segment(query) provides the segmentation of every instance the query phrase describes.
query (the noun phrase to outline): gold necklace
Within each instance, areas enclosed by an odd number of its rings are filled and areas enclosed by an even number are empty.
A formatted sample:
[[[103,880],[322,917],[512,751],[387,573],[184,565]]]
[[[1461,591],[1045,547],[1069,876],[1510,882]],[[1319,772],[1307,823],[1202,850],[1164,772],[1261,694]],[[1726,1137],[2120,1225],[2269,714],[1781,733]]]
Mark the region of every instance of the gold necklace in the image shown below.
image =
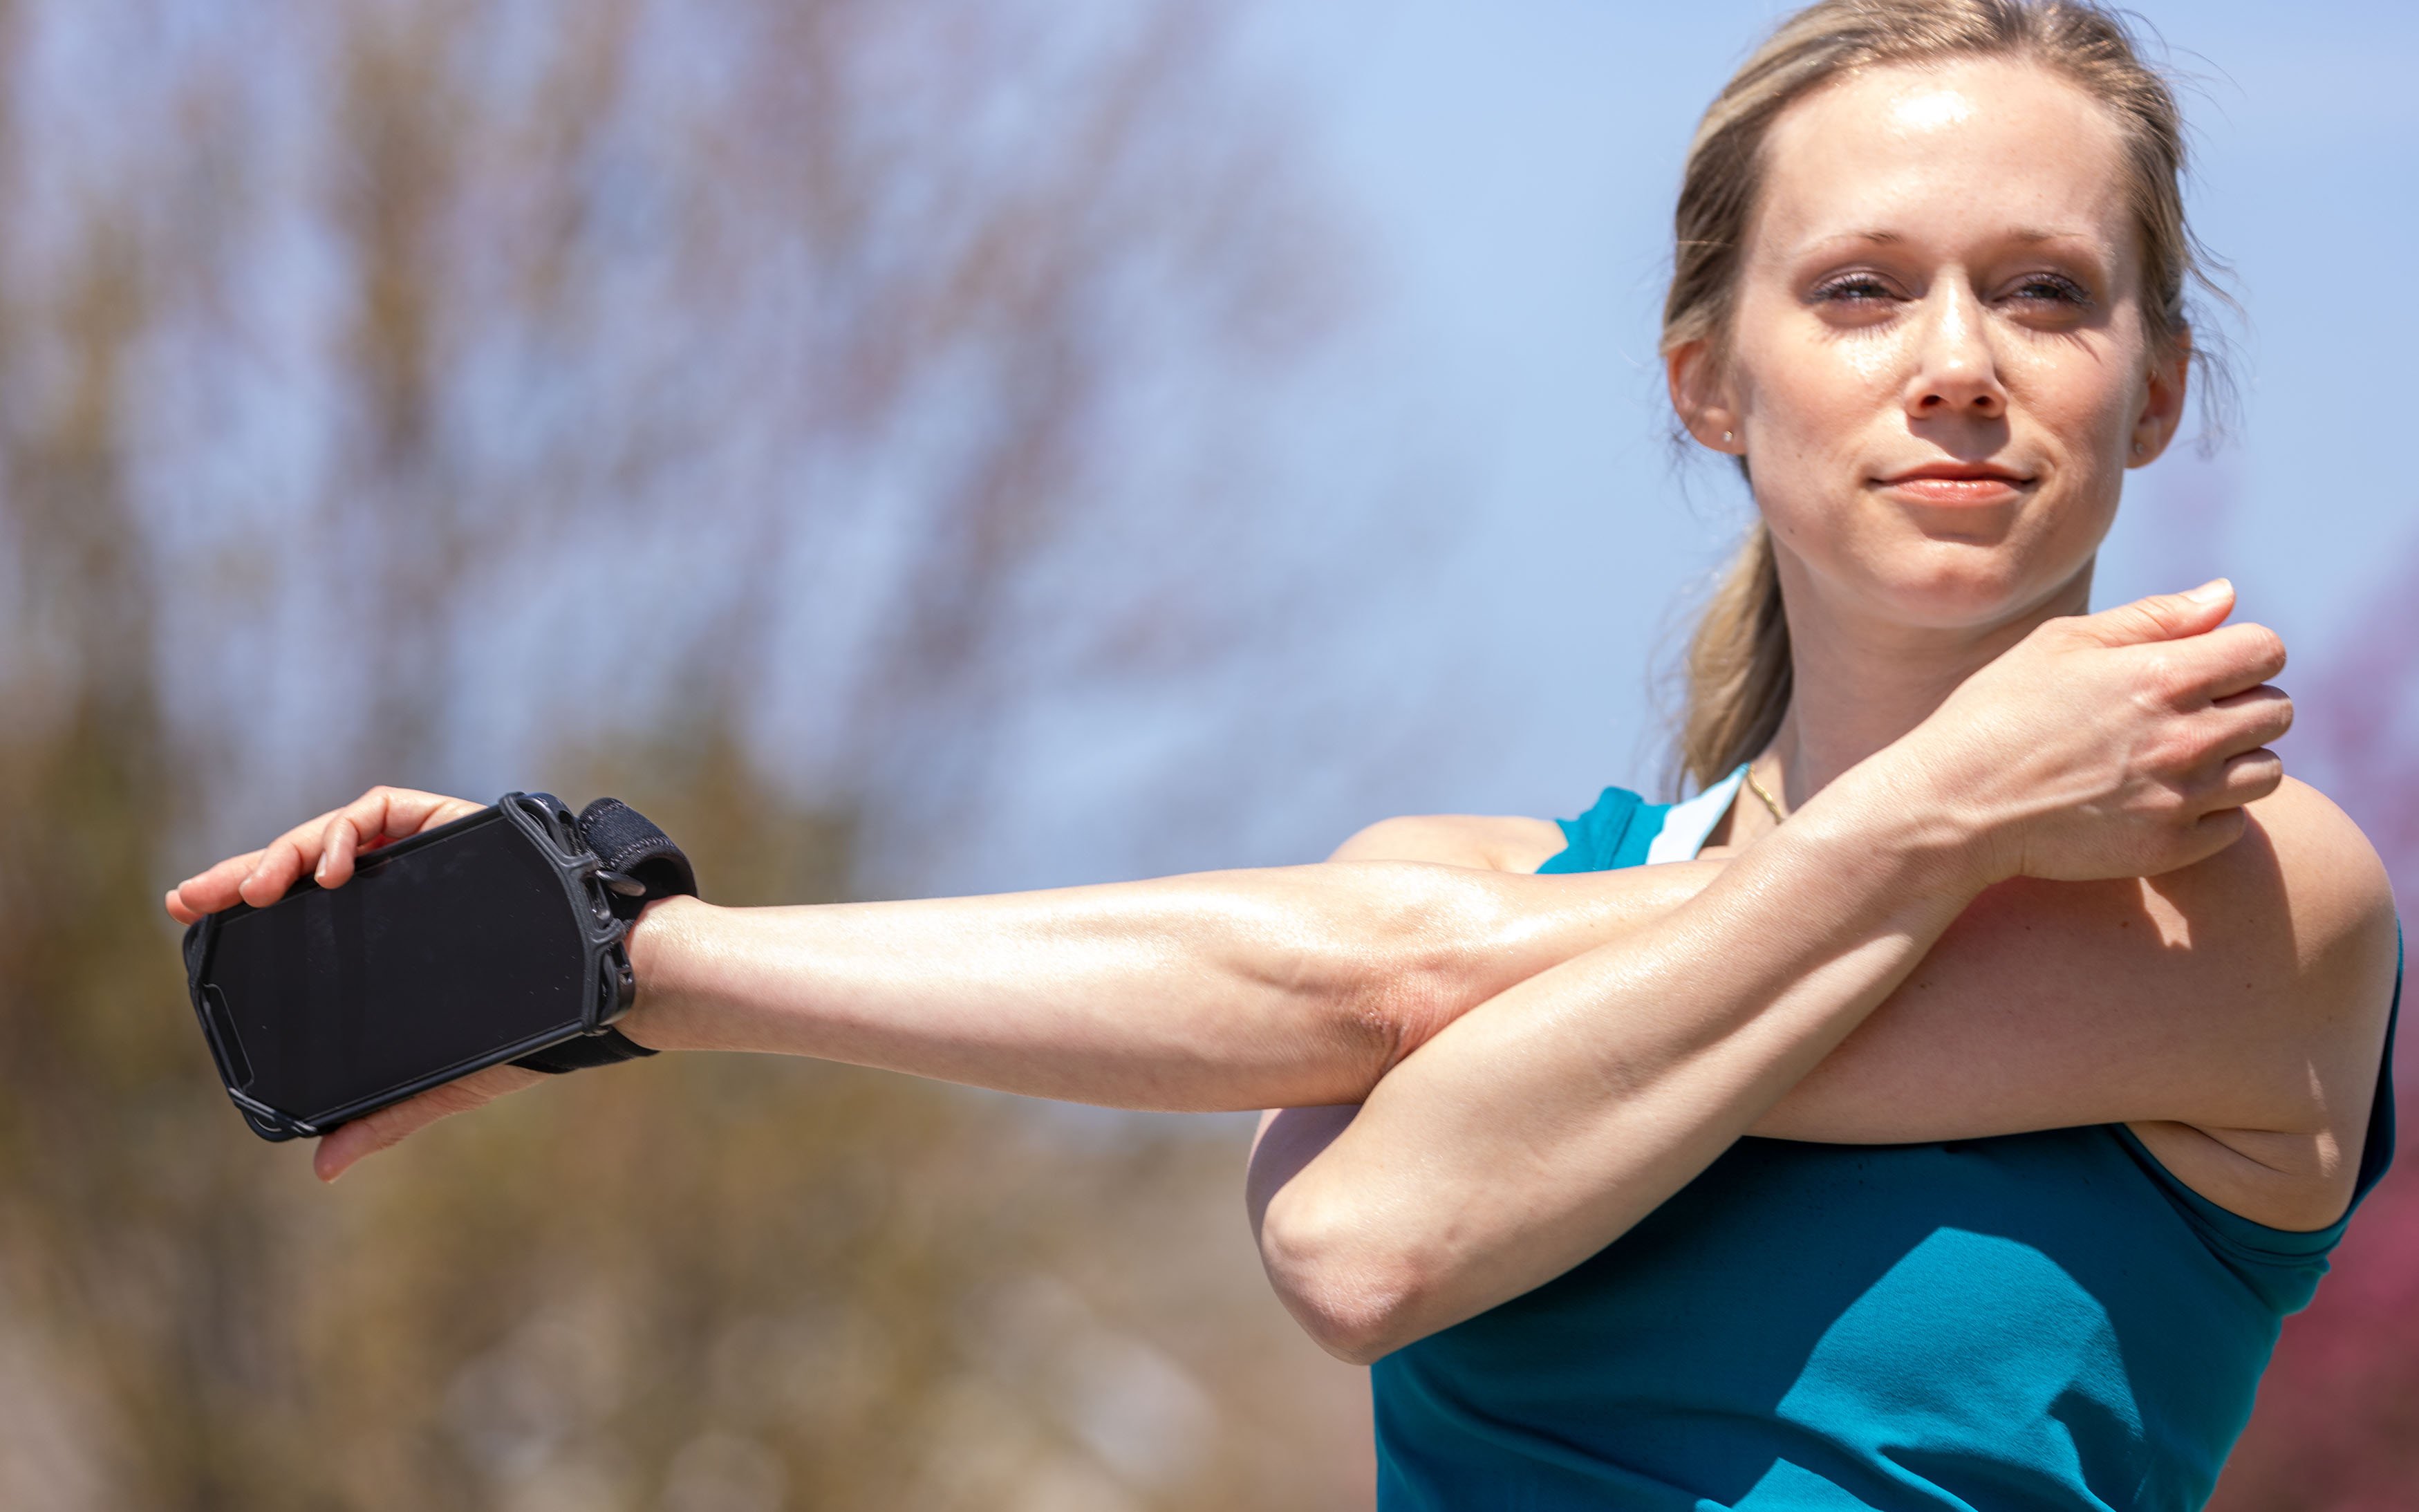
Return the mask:
[[[1785,822],[1786,816],[1780,803],[1770,792],[1759,781],[1750,766],[1744,774],[1746,785],[1764,804],[1777,824]]]

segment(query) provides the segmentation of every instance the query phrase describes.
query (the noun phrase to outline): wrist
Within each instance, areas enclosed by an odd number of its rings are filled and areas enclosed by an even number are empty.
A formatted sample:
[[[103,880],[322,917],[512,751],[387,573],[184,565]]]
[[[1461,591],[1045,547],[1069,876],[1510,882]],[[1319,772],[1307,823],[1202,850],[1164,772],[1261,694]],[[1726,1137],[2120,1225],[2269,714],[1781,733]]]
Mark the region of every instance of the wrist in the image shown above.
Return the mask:
[[[650,902],[629,927],[624,943],[637,990],[633,1005],[613,1026],[636,1042],[656,1051],[697,1048],[707,1042],[698,1032],[698,998],[687,987],[688,966],[695,957],[697,934],[705,916],[717,910],[693,896],[678,895]]]
[[[1991,829],[1937,779],[1936,767],[1901,744],[1886,748],[1840,776],[1791,818],[1792,825],[1817,830],[1836,841],[1845,852],[1888,869],[1915,887],[1966,900],[2001,879]]]

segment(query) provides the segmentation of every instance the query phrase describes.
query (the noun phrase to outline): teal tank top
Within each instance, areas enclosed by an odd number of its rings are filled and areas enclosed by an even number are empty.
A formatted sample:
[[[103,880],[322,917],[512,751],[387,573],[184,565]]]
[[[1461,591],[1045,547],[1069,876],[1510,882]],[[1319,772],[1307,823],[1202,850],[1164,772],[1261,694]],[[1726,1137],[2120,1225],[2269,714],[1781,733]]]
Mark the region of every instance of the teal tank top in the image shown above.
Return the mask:
[[[2108,1125],[1945,1143],[1873,1147],[1745,1138],[1621,1238],[1556,1280],[1379,1360],[1372,1368],[1380,1512],[1496,1512],[1904,1509],[2189,1509],[2202,1507],[2247,1416],[2284,1316],[2307,1305],[2346,1222],[2308,1234],[2272,1229],[2219,1208],[2175,1180],[2123,1126]],[[1562,824],[1569,845],[1541,872],[1596,872],[1694,854],[1728,793],[1672,809],[1610,789],[1584,817]],[[2382,1068],[2353,1202],[2381,1177],[2395,1145],[2390,1080]]]

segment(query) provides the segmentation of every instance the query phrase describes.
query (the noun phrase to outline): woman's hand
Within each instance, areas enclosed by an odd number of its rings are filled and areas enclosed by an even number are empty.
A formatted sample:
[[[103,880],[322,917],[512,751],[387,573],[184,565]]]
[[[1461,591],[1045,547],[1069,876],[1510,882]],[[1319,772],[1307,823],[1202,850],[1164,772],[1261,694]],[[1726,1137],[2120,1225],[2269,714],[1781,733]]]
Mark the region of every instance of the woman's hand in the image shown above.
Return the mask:
[[[378,786],[343,808],[326,812],[287,831],[264,849],[227,858],[170,889],[165,898],[166,911],[180,924],[188,925],[240,902],[260,908],[277,901],[307,872],[322,887],[336,887],[350,879],[358,855],[475,812],[485,806],[472,801],[417,791]]]
[[[2199,861],[2230,844],[2245,831],[2243,806],[2274,793],[2284,776],[2280,759],[2267,746],[2290,729],[2291,701],[2267,681],[2286,665],[2285,647],[2273,631],[2255,625],[2222,625],[2235,599],[2231,584],[2221,579],[2190,593],[2147,598],[2091,615],[2052,619],[1962,685],[1923,724],[1873,759],[1888,767],[1888,780],[1949,818],[1986,884],[2019,875],[2073,881],[2156,875]]]
[[[481,1070],[338,1126],[319,1139],[314,1156],[314,1172],[322,1181],[332,1182],[360,1159],[389,1148],[441,1119],[478,1108],[506,1094],[551,1080],[547,1074],[516,1065],[502,1063]]]
[[[260,908],[277,901],[307,872],[322,887],[337,887],[350,879],[359,855],[480,810],[484,804],[412,790],[378,787],[347,805],[297,825],[261,850],[225,859],[171,889],[164,900],[167,912],[182,925],[241,902]],[[388,1148],[439,1119],[474,1108],[506,1093],[547,1080],[546,1074],[510,1064],[481,1071],[337,1127],[319,1141],[314,1158],[315,1173],[331,1182],[364,1155]]]

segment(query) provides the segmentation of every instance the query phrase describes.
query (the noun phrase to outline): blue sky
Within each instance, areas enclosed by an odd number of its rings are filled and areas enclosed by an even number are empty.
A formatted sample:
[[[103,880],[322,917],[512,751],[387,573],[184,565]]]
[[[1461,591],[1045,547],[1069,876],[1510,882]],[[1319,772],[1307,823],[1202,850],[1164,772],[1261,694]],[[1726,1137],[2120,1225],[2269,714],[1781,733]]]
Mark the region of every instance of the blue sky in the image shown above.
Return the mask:
[[[1557,0],[1490,6],[1342,0],[1266,9],[1254,39],[1258,56],[1302,100],[1302,149],[1336,196],[1362,311],[1348,345],[1305,390],[1286,485],[1311,496],[1375,486],[1392,460],[1442,497],[1446,529],[1418,586],[1360,605],[1358,633],[1319,650],[1328,675],[1389,682],[1421,728],[1457,732],[1360,787],[1321,788],[1232,833],[1228,854],[1196,858],[1043,836],[1070,811],[1052,765],[1067,746],[1039,738],[1025,785],[1032,813],[988,879],[1067,879],[1093,868],[1295,857],[1389,808],[1570,813],[1605,782],[1642,783],[1657,775],[1659,730],[1647,682],[1689,591],[1723,556],[1745,518],[1737,486],[1713,469],[1673,459],[1653,352],[1671,195],[1694,117],[1781,7],[1733,3],[1652,7]],[[2187,110],[2196,135],[2196,227],[2234,266],[2249,325],[2235,327],[2243,415],[2234,440],[2206,462],[2181,451],[2134,477],[2099,577],[2103,604],[2227,572],[2241,584],[2244,613],[2278,626],[2308,667],[2360,628],[2360,612],[2419,549],[2419,497],[2403,455],[2405,368],[2419,341],[2409,250],[2418,229],[2418,7],[2199,4],[2145,8],[2188,84]],[[1129,809],[1138,824],[1185,774],[1148,742],[1083,764],[1082,803]]]

